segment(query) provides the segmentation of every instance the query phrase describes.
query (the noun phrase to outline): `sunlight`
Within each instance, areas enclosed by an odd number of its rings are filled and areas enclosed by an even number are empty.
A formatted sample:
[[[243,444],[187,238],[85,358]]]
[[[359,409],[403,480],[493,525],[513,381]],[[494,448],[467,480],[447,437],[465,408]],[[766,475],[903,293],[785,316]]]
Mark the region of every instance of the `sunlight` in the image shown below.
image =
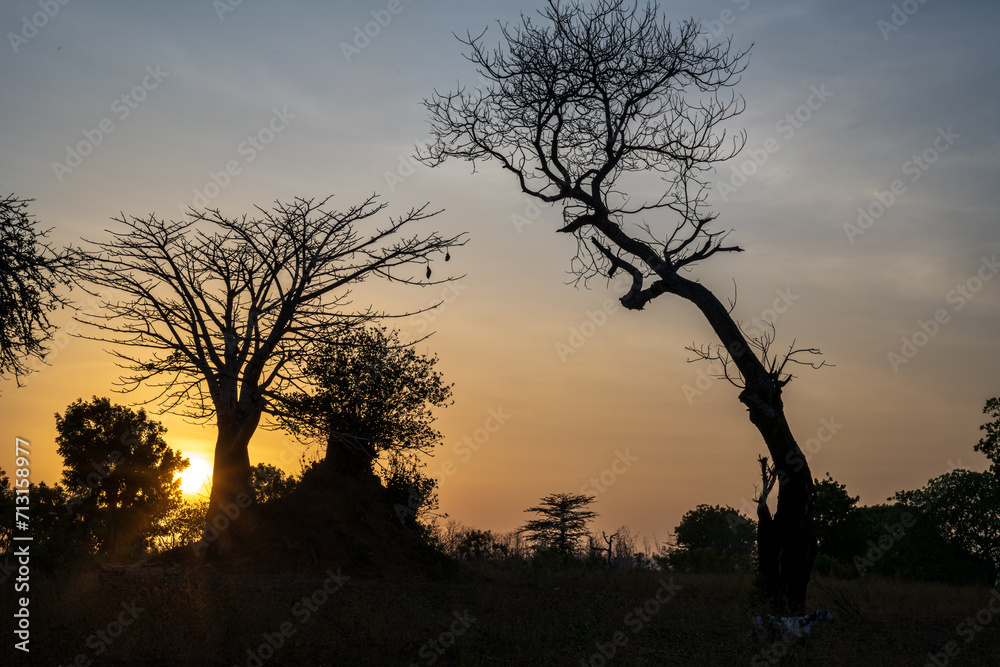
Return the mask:
[[[191,495],[208,495],[211,487],[212,465],[210,461],[202,455],[198,454],[185,454],[190,461],[190,465],[181,475],[181,489],[184,494]]]

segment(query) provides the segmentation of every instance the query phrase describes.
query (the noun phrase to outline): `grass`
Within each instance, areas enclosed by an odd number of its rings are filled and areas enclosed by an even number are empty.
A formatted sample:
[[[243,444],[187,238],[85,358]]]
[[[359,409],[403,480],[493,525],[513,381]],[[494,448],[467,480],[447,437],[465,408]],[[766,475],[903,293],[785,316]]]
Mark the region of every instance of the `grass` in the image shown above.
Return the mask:
[[[1000,665],[1000,615],[988,610],[991,588],[893,582],[868,577],[856,581],[816,580],[810,587],[809,607],[829,607],[837,621],[820,625],[797,655],[779,658],[783,645],[758,647],[749,632],[749,619],[760,611],[748,576],[577,569],[569,571],[542,570],[522,564],[518,566],[470,565],[443,580],[408,578],[380,579],[353,577],[332,594],[333,586],[322,567],[293,574],[222,570],[208,566],[193,570],[150,570],[111,574],[95,567],[45,576],[33,573],[31,665],[380,665],[487,665],[491,666],[562,665],[925,665],[952,642],[960,652],[947,665]],[[973,636],[963,622],[985,609],[990,618]]]

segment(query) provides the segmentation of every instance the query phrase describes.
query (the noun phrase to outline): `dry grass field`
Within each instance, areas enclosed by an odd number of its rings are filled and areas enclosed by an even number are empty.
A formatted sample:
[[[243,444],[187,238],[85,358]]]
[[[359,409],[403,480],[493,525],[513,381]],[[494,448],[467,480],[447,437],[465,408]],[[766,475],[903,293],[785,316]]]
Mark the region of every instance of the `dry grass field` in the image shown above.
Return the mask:
[[[191,570],[154,568],[114,574],[93,566],[33,580],[31,663],[35,665],[247,665],[400,665],[565,666],[634,665],[1000,665],[1000,596],[994,589],[894,582],[867,577],[856,581],[816,580],[810,588],[810,607],[827,607],[836,621],[818,625],[804,646],[793,650],[781,643],[759,646],[750,634],[750,618],[759,611],[748,576],[679,574],[648,571],[625,572],[582,568],[561,571],[514,563],[465,565],[440,578],[397,576],[377,578],[315,567],[292,574],[206,566]]]

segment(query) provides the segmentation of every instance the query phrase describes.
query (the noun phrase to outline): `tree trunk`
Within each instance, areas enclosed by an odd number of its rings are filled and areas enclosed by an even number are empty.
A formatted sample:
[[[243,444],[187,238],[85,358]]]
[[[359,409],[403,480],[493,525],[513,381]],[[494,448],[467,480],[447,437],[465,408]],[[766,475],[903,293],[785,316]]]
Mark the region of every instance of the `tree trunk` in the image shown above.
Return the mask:
[[[817,550],[812,521],[815,493],[813,479],[806,458],[796,442],[785,417],[781,395],[782,383],[778,375],[770,373],[756,356],[729,312],[709,289],[700,284],[673,274],[663,281],[665,290],[689,300],[701,310],[730,354],[744,381],[744,388],[739,397],[748,410],[750,419],[762,436],[775,466],[779,487],[777,509],[772,520],[769,513],[758,532],[758,554],[764,590],[776,611],[801,613],[804,607],[806,592]]]
[[[775,388],[766,396],[748,387],[740,395],[741,401],[748,406],[750,418],[762,435],[773,458],[779,485],[777,509],[768,529],[758,529],[758,551],[764,590],[772,606],[780,612],[792,612],[800,616],[804,611],[806,592],[817,550],[812,521],[815,493],[811,472],[804,456],[793,437],[784,415],[779,386]]]
[[[195,546],[203,557],[212,558],[231,553],[240,545],[244,543],[254,527],[254,517],[255,493],[250,480],[251,472],[248,451],[248,444],[259,422],[260,413],[239,418],[218,416],[218,437],[215,451],[212,487],[205,531],[201,541]]]

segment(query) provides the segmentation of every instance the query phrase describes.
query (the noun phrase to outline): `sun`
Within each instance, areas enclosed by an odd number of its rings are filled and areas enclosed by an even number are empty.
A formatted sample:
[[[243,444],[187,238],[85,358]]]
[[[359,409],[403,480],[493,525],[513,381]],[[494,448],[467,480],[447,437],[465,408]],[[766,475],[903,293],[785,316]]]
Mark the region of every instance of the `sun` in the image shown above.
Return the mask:
[[[204,457],[200,455],[186,455],[190,462],[189,466],[181,475],[181,489],[183,493],[190,495],[207,494],[210,489],[212,473],[212,464]]]

